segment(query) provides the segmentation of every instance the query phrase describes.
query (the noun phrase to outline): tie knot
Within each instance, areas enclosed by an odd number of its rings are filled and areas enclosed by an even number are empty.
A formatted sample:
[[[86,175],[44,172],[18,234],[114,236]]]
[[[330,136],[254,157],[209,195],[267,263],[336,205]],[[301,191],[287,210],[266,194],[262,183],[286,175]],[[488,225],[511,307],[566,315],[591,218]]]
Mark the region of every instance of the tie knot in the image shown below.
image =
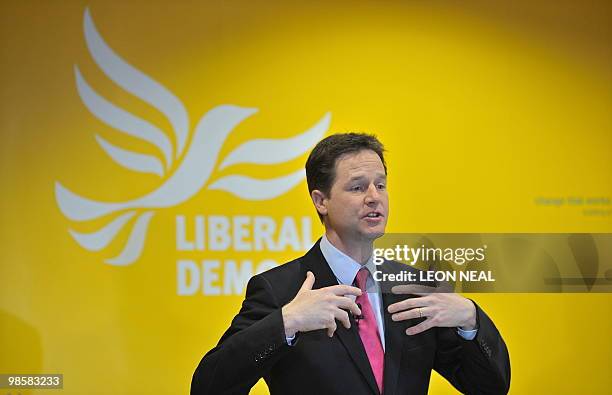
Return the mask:
[[[362,292],[366,292],[366,284],[369,271],[366,267],[362,267],[358,272],[355,278],[355,282],[358,288],[360,288]]]

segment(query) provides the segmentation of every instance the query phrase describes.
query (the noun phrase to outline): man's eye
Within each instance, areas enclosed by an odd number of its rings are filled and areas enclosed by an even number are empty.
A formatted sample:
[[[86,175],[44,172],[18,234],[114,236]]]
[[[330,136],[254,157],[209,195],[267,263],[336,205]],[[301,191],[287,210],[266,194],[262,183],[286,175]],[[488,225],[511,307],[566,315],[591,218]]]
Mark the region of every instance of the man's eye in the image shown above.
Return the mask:
[[[356,191],[354,192],[360,191],[362,190],[362,186],[356,185],[358,186],[355,186],[351,187],[351,191]]]
[[[380,190],[385,190],[386,188],[386,184],[380,183],[381,184],[377,184],[377,188]]]

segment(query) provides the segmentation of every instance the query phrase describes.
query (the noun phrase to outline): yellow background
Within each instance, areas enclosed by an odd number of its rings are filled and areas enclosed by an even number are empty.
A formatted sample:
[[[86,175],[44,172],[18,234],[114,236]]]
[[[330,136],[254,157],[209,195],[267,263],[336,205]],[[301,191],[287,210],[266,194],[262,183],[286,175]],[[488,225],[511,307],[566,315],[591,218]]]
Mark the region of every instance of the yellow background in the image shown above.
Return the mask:
[[[304,183],[272,201],[248,202],[219,191],[202,191],[182,205],[158,211],[152,220],[142,258],[125,268],[103,263],[108,253],[91,253],[78,246],[67,231],[73,225],[59,212],[53,192],[56,180],[82,195],[115,202],[142,195],[159,185],[158,177],[129,172],[113,163],[95,143],[96,133],[136,148],[137,142],[110,129],[87,112],[76,91],[73,67],[76,63],[97,91],[117,104],[163,128],[170,128],[164,116],[110,82],[94,64],[85,45],[82,27],[86,6],[106,42],[123,58],[170,89],[186,105],[192,124],[216,104],[232,104],[259,108],[259,112],[238,126],[222,147],[221,156],[254,137],[287,138],[307,129],[329,110],[332,114],[331,131],[363,130],[376,133],[387,146],[391,200],[390,232],[612,232],[612,215],[585,215],[580,207],[540,207],[533,202],[539,197],[612,197],[612,56],[611,7],[605,2],[485,2],[313,1],[309,2],[29,1],[3,1],[0,5],[0,169],[2,196],[0,211],[0,373],[64,373],[65,394],[148,393],[187,394],[193,370],[204,353],[214,346],[238,309],[242,296],[176,296],[176,259],[232,258],[232,255],[176,252],[174,219],[177,214],[313,216],[313,238],[321,234]],[[510,350],[513,394],[605,394],[612,388],[611,363],[612,348],[610,294],[504,294],[474,296],[496,323]],[[280,167],[238,165],[243,173],[261,177],[280,176],[303,166],[305,155]],[[451,386],[434,373],[430,393],[455,393]],[[235,254],[237,259],[263,260],[267,253]],[[273,257],[281,262],[299,254],[289,250]],[[252,393],[267,393],[261,382]]]

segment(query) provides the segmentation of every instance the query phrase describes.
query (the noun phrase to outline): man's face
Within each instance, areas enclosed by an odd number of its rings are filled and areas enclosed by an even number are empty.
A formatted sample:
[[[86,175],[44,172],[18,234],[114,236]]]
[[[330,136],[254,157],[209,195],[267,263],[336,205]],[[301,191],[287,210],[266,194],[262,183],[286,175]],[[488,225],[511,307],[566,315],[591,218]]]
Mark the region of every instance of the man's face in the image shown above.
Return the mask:
[[[327,231],[333,231],[346,242],[360,242],[371,241],[383,235],[387,221],[388,211],[388,196],[386,186],[386,175],[381,159],[373,150],[363,150],[356,153],[344,155],[337,159],[335,170],[335,179],[330,191],[329,196],[325,196],[317,207],[320,213],[324,215]]]

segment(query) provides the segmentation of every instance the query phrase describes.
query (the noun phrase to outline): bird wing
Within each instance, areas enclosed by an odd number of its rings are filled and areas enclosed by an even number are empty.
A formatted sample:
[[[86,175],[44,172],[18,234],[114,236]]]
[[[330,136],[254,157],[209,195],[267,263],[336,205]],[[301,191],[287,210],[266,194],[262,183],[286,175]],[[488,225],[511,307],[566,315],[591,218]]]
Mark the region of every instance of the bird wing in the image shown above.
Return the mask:
[[[186,110],[181,101],[164,86],[125,61],[108,46],[94,25],[89,9],[86,8],[84,18],[84,34],[88,50],[94,61],[107,77],[121,88],[152,106],[167,118],[174,132],[173,140],[155,125],[117,106],[96,92],[84,77],[78,66],[74,67],[77,90],[83,102],[90,112],[100,120],[114,129],[152,144],[161,152],[164,164],[157,156],[133,153],[115,146],[101,137],[97,137],[98,142],[106,153],[116,162],[127,169],[162,176],[172,167],[173,163],[184,151],[189,129],[189,121]]]

